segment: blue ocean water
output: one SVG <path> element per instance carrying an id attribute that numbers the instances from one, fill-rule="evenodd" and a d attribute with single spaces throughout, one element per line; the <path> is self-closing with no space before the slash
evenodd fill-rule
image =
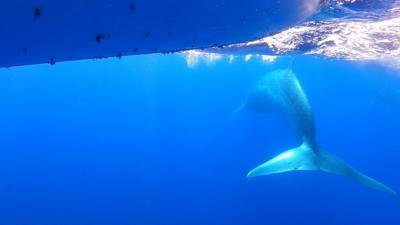
<path id="1" fill-rule="evenodd" d="M 224 59 L 211 65 L 200 64 L 193 68 L 187 67 L 184 57 L 179 54 L 155 55 L 58 63 L 54 66 L 38 65 L 0 69 L 0 225 L 151 225 L 260 224 L 389 225 L 400 225 L 400 199 L 366 188 L 345 178 L 320 172 L 293 172 L 247 180 L 246 175 L 249 170 L 277 154 L 298 144 L 292 131 L 276 113 L 264 114 L 243 110 L 232 119 L 232 114 L 245 99 L 251 85 L 267 72 L 291 66 L 293 58 L 283 57 L 272 63 L 265 63 L 260 60 L 236 60 L 231 63 Z M 398 137 L 400 122 L 398 115 L 400 111 L 399 72 L 376 64 L 358 63 L 307 56 L 298 56 L 293 67 L 309 99 L 315 113 L 318 143 L 326 149 L 342 158 L 365 173 L 400 191 L 399 172 L 400 141 Z"/>

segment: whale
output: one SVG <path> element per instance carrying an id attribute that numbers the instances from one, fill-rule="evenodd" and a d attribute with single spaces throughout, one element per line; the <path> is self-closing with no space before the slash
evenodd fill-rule
<path id="1" fill-rule="evenodd" d="M 338 157 L 320 147 L 316 140 L 316 130 L 313 112 L 307 97 L 299 81 L 294 73 L 291 69 L 278 69 L 263 76 L 254 86 L 249 93 L 245 102 L 240 108 L 244 108 L 263 113 L 272 112 L 278 112 L 295 133 L 300 143 L 298 147 L 284 151 L 271 159 L 263 163 L 250 171 L 246 176 L 250 179 L 257 177 L 294 171 L 321 171 L 346 177 L 355 182 L 373 189 L 393 195 L 398 195 L 394 190 L 382 183 L 360 172 Z"/>

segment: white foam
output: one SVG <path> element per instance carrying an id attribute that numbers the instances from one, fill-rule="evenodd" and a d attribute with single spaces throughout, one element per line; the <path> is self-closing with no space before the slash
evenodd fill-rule
<path id="1" fill-rule="evenodd" d="M 200 62 L 204 62 L 209 65 L 211 65 L 215 64 L 215 62 L 222 58 L 222 55 L 220 54 L 212 53 L 201 51 L 194 50 L 191 50 L 182 52 L 185 56 L 186 58 L 187 67 L 192 68 L 196 67 L 199 63 Z"/>
<path id="2" fill-rule="evenodd" d="M 363 11 L 362 18 L 358 13 L 355 17 L 344 19 L 331 19 L 323 21 L 310 21 L 300 25 L 293 27 L 271 36 L 266 37 L 253 41 L 225 46 L 221 49 L 212 48 L 208 50 L 209 52 L 228 53 L 232 54 L 235 53 L 245 55 L 245 60 L 249 61 L 253 55 L 282 55 L 295 54 L 322 55 L 328 57 L 356 61 L 377 61 L 388 66 L 400 68 L 400 0 L 398 0 L 394 7 L 380 14 L 372 12 L 367 15 Z M 353 0 L 343 0 L 337 2 L 353 2 Z"/>
<path id="3" fill-rule="evenodd" d="M 229 63 L 231 63 L 238 58 L 236 55 L 230 54 L 224 54 L 212 53 L 205 51 L 195 50 L 191 50 L 189 51 L 185 51 L 181 52 L 185 57 L 187 66 L 190 68 L 196 68 L 197 65 L 202 64 L 211 65 L 215 65 L 215 63 L 221 60 L 225 60 Z M 270 64 L 271 63 L 275 62 L 278 57 L 278 56 L 269 55 L 261 54 L 247 54 L 241 59 L 246 62 L 250 61 L 254 59 L 258 59 L 262 62 Z"/>

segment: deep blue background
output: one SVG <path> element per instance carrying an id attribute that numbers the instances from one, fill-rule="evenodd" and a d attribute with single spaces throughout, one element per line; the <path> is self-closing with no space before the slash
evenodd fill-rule
<path id="1" fill-rule="evenodd" d="M 149 55 L 115 59 L 67 62 L 54 65 L 40 65 L 0 69 L 0 225 L 7 225 L 221 225 L 301 224 L 348 225 L 400 225 L 400 200 L 354 183 L 344 178 L 320 172 L 296 172 L 247 180 L 245 175 L 249 170 L 280 152 L 297 145 L 294 135 L 278 115 L 243 111 L 231 120 L 231 113 L 243 102 L 252 83 L 269 71 L 290 65 L 291 59 L 282 59 L 274 64 L 263 63 L 259 60 L 245 61 L 239 58 L 232 63 L 222 60 L 214 65 L 199 64 L 195 69 L 186 67 L 183 55 Z M 308 95 L 316 116 L 317 134 L 320 145 L 344 159 L 358 169 L 399 191 L 400 121 L 400 73 L 377 65 L 332 61 L 311 57 L 298 57 L 293 68 Z"/>

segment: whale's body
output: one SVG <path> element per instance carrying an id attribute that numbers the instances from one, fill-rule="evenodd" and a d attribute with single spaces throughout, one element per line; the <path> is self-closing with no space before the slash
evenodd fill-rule
<path id="1" fill-rule="evenodd" d="M 250 93 L 246 102 L 245 107 L 260 112 L 276 112 L 280 113 L 289 126 L 293 128 L 301 142 L 301 146 L 285 151 L 247 173 L 249 178 L 298 170 L 321 170 L 326 172 L 344 176 L 349 178 L 356 182 L 377 190 L 392 194 L 397 194 L 392 189 L 381 183 L 361 173 L 353 168 L 342 160 L 330 153 L 320 148 L 316 141 L 315 134 L 315 126 L 313 112 L 306 96 L 300 84 L 295 75 L 291 70 L 286 69 L 284 70 L 276 70 L 264 76 L 256 85 Z"/>

